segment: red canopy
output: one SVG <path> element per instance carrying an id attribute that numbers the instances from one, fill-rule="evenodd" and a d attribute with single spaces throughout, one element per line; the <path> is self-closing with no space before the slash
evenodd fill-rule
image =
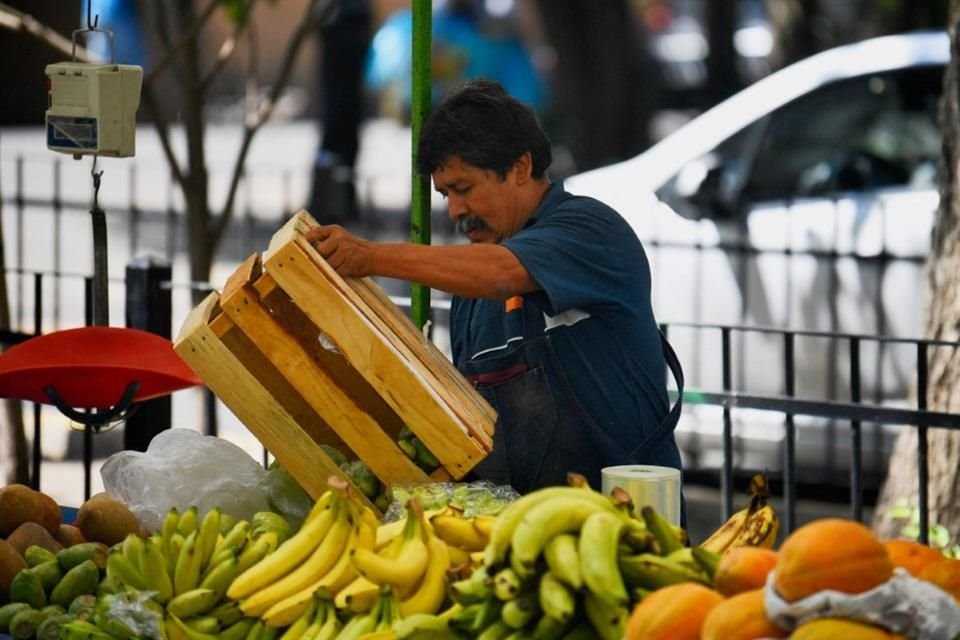
<path id="1" fill-rule="evenodd" d="M 18 398 L 39 403 L 53 404 L 43 390 L 51 385 L 68 406 L 76 408 L 104 409 L 115 405 L 130 383 L 136 380 L 140 385 L 134 401 L 141 401 L 166 395 L 180 389 L 203 383 L 175 353 L 172 342 L 155 334 L 135 329 L 103 326 L 91 326 L 48 333 L 23 342 L 0 355 L 0 397 Z"/>

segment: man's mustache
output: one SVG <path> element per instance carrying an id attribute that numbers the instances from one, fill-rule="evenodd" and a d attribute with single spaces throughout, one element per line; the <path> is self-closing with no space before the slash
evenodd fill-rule
<path id="1" fill-rule="evenodd" d="M 489 225 L 481 218 L 474 216 L 465 216 L 457 220 L 456 225 L 457 232 L 464 235 L 474 231 L 486 231 L 490 229 Z"/>

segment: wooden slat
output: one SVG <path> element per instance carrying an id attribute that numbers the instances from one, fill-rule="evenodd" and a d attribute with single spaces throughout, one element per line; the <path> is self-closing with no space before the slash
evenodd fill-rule
<path id="1" fill-rule="evenodd" d="M 371 319 L 357 313 L 355 303 L 342 292 L 331 286 L 325 274 L 295 241 L 273 246 L 265 262 L 265 268 L 319 329 L 329 337 L 350 362 L 404 420 L 455 478 L 461 478 L 483 458 L 492 445 L 484 429 L 468 429 L 450 409 L 442 394 L 426 383 L 427 373 L 414 355 L 400 345 L 390 343 L 372 323 Z"/>
<path id="2" fill-rule="evenodd" d="M 220 311 L 218 294 L 213 292 L 193 309 L 182 326 L 174 343 L 174 349 L 218 397 L 231 410 L 314 499 L 319 498 L 328 488 L 327 481 L 332 474 L 349 481 L 302 425 L 312 423 L 299 415 L 300 421 L 292 414 L 303 414 L 302 409 L 290 411 L 260 380 L 273 377 L 270 369 L 259 369 L 256 376 L 226 343 L 248 358 L 254 355 L 255 348 L 243 347 L 242 335 Z M 279 396 L 288 404 L 293 395 L 288 392 Z M 359 498 L 372 508 L 373 504 L 358 491 Z"/>
<path id="3" fill-rule="evenodd" d="M 303 233 L 317 222 L 305 211 L 301 211 L 279 230 L 271 240 L 267 260 L 278 251 L 295 244 L 304 252 L 316 269 L 363 315 L 400 351 L 424 382 L 444 399 L 451 411 L 457 414 L 470 433 L 489 450 L 492 445 L 492 436 L 496 415 L 494 411 L 433 344 L 428 341 L 370 279 L 341 278 L 302 237 Z M 418 424 L 409 427 L 416 433 Z"/>
<path id="4" fill-rule="evenodd" d="M 427 475 L 405 455 L 395 442 L 357 401 L 338 386 L 338 382 L 311 357 L 294 336 L 284 329 L 261 300 L 252 283 L 245 283 L 237 288 L 231 297 L 221 297 L 221 305 L 225 314 L 238 326 L 254 345 L 312 408 L 340 437 L 347 447 L 365 462 L 379 479 L 386 483 L 427 482 Z"/>

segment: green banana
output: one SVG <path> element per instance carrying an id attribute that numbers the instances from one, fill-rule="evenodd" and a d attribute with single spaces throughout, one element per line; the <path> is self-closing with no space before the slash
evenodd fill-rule
<path id="1" fill-rule="evenodd" d="M 143 539 L 138 535 L 134 533 L 130 533 L 125 537 L 120 546 L 122 552 L 125 558 L 137 569 L 141 570 L 140 561 L 141 563 Z"/>
<path id="2" fill-rule="evenodd" d="M 218 635 L 219 640 L 243 640 L 254 625 L 256 619 L 250 618 L 241 618 L 226 626 Z"/>
<path id="3" fill-rule="evenodd" d="M 632 587 L 640 587 L 653 590 L 684 582 L 695 582 L 708 585 L 711 583 L 702 572 L 651 553 L 644 553 L 631 556 L 620 556 L 618 563 L 620 572 L 625 582 Z"/>
<path id="4" fill-rule="evenodd" d="M 182 620 L 189 617 L 203 614 L 211 610 L 220 600 L 221 596 L 218 592 L 208 588 L 197 588 L 175 595 L 167 604 L 167 611 L 172 615 Z"/>
<path id="5" fill-rule="evenodd" d="M 557 497 L 544 501 L 530 509 L 515 529 L 511 541 L 511 566 L 522 575 L 529 575 L 533 573 L 538 558 L 545 544 L 555 535 L 578 531 L 589 516 L 600 511 L 610 513 L 612 508 L 609 503 L 600 507 L 596 502 L 579 497 Z"/>
<path id="6" fill-rule="evenodd" d="M 584 610 L 597 635 L 603 640 L 623 640 L 629 616 L 629 610 L 624 606 L 610 606 L 606 601 L 599 599 L 593 591 L 587 590 L 584 596 Z"/>
<path id="7" fill-rule="evenodd" d="M 537 490 L 523 496 L 511 503 L 501 511 L 491 533 L 490 540 L 484 551 L 484 564 L 489 569 L 495 569 L 504 563 L 516 528 L 525 517 L 529 511 L 546 501 L 558 497 L 571 497 L 590 501 L 605 509 L 612 509 L 611 503 L 608 498 L 592 490 L 587 486 L 581 487 L 550 487 Z"/>
<path id="8" fill-rule="evenodd" d="M 141 552 L 141 562 L 142 572 L 148 591 L 154 591 L 156 600 L 161 603 L 166 603 L 173 595 L 173 585 L 170 575 L 167 559 L 162 549 L 162 541 L 159 542 L 149 538 L 144 542 Z"/>
<path id="9" fill-rule="evenodd" d="M 583 580 L 580 568 L 580 558 L 577 546 L 578 541 L 577 536 L 570 534 L 559 534 L 550 539 L 544 547 L 544 555 L 549 571 L 558 579 L 576 591 L 583 587 Z"/>
<path id="10" fill-rule="evenodd" d="M 235 546 L 238 554 L 247 541 L 251 526 L 249 521 L 243 520 L 238 520 L 230 530 L 224 534 L 223 539 L 215 546 L 214 553 L 215 556 L 230 546 Z M 225 517 L 222 514 L 221 518 Z"/>
<path id="11" fill-rule="evenodd" d="M 501 620 L 513 629 L 520 629 L 526 626 L 533 621 L 535 617 L 541 613 L 541 609 L 537 593 L 531 590 L 522 592 L 512 599 L 505 602 L 501 610 L 500 615 Z"/>
<path id="12" fill-rule="evenodd" d="M 244 617 L 239 607 L 239 603 L 235 601 L 227 601 L 220 604 L 207 613 L 215 618 L 219 621 L 221 628 L 225 628 L 231 626 Z"/>
<path id="13" fill-rule="evenodd" d="M 219 637 L 215 634 L 206 633 L 195 630 L 174 614 L 169 614 L 167 618 L 166 627 L 167 637 L 171 640 L 214 640 Z"/>
<path id="14" fill-rule="evenodd" d="M 146 590 L 147 586 L 146 580 L 138 568 L 134 566 L 122 552 L 118 550 L 114 550 L 109 553 L 107 561 L 106 568 L 107 577 L 111 579 L 119 588 L 121 585 L 130 587 L 137 590 Z"/>
<path id="15" fill-rule="evenodd" d="M 136 632 L 125 623 L 119 619 L 104 614 L 98 611 L 93 614 L 92 620 L 97 627 L 113 636 L 122 640 L 128 640 L 136 637 Z"/>
<path id="16" fill-rule="evenodd" d="M 576 600 L 573 592 L 552 572 L 548 571 L 541 577 L 538 589 L 538 594 L 540 606 L 546 616 L 565 624 L 572 620 L 576 610 Z"/>
<path id="17" fill-rule="evenodd" d="M 500 640 L 504 639 L 512 633 L 514 629 L 508 625 L 502 620 L 498 619 L 484 629 L 480 634 L 476 636 L 477 640 Z"/>
<path id="18" fill-rule="evenodd" d="M 561 640 L 596 640 L 597 636 L 591 624 L 585 619 L 561 636 Z"/>
<path id="19" fill-rule="evenodd" d="M 624 520 L 609 512 L 599 511 L 587 517 L 581 528 L 578 546 L 581 573 L 586 587 L 611 607 L 624 606 L 629 602 L 629 597 L 617 563 L 617 547 Z"/>
<path id="20" fill-rule="evenodd" d="M 170 565 L 171 573 L 176 558 L 176 554 L 172 547 L 172 543 L 173 535 L 178 532 L 178 524 L 180 517 L 179 510 L 174 507 L 167 511 L 162 522 L 160 532 L 161 544 L 161 548 Z"/>
<path id="21" fill-rule="evenodd" d="M 500 621 L 500 614 L 502 607 L 502 601 L 495 597 L 491 597 L 480 604 L 469 628 L 470 635 L 475 635 L 483 631 L 496 621 Z"/>
<path id="22" fill-rule="evenodd" d="M 199 532 L 195 529 L 185 539 L 177 559 L 173 576 L 174 594 L 178 595 L 193 590 L 198 586 L 202 567 L 202 550 L 197 544 Z"/>
<path id="23" fill-rule="evenodd" d="M 198 616 L 188 619 L 184 619 L 183 623 L 191 629 L 200 633 L 217 634 L 220 629 L 219 621 L 215 618 L 211 616 Z"/>
<path id="24" fill-rule="evenodd" d="M 315 616 L 319 604 L 316 597 L 309 602 L 306 610 L 300 615 L 294 623 L 290 625 L 284 633 L 280 636 L 281 640 L 299 640 L 308 627 L 312 622 Z"/>
<path id="25" fill-rule="evenodd" d="M 465 633 L 470 632 L 481 610 L 485 606 L 486 601 L 482 602 L 477 602 L 463 605 L 449 617 L 448 624 L 452 630 Z M 489 600 L 499 601 L 491 596 Z"/>
<path id="26" fill-rule="evenodd" d="M 719 562 L 722 554 L 698 546 L 690 548 L 693 558 L 711 581 L 714 579 Z"/>
<path id="27" fill-rule="evenodd" d="M 449 619 L 437 614 L 419 613 L 403 617 L 393 628 L 398 640 L 405 640 L 411 636 L 420 637 L 430 634 L 437 638 L 449 638 L 451 634 Z"/>
<path id="28" fill-rule="evenodd" d="M 548 615 L 542 615 L 532 630 L 531 635 L 538 640 L 559 640 L 564 634 L 568 627 L 568 624 L 560 621 Z"/>
<path id="29" fill-rule="evenodd" d="M 450 587 L 452 598 L 457 602 L 463 605 L 481 602 L 493 594 L 493 579 L 490 578 L 485 567 L 480 567 L 473 572 L 469 577 L 452 583 Z"/>
<path id="30" fill-rule="evenodd" d="M 118 640 L 89 621 L 74 620 L 66 623 L 60 626 L 60 636 L 61 640 Z"/>
<path id="31" fill-rule="evenodd" d="M 493 580 L 493 590 L 496 597 L 503 601 L 509 600 L 517 596 L 520 592 L 523 586 L 522 581 L 514 569 L 507 567 L 497 572 Z"/>
<path id="32" fill-rule="evenodd" d="M 212 567 L 200 583 L 200 587 L 214 590 L 218 595 L 218 600 L 223 598 L 227 590 L 232 582 L 238 574 L 238 562 L 236 557 L 229 557 L 217 565 Z"/>
<path id="33" fill-rule="evenodd" d="M 641 508 L 641 516 L 647 528 L 655 538 L 660 556 L 666 556 L 675 551 L 684 548 L 685 544 L 677 530 L 663 515 L 658 512 L 650 504 Z"/>

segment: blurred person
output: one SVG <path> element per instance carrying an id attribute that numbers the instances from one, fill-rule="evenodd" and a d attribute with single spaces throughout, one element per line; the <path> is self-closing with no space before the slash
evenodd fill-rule
<path id="1" fill-rule="evenodd" d="M 355 175 L 355 165 L 359 147 L 359 132 L 364 113 L 363 84 L 364 61 L 371 36 L 371 12 L 368 0 L 341 0 L 331 17 L 321 26 L 320 101 L 321 142 L 314 159 L 311 187 L 307 208 L 315 217 L 327 222 L 350 222 L 357 218 Z"/>
<path id="2" fill-rule="evenodd" d="M 546 173 L 551 161 L 550 143 L 531 108 L 506 93 L 501 85 L 486 78 L 468 81 L 445 98 L 425 122 L 418 145 L 417 171 L 431 175 L 435 189 L 447 199 L 448 216 L 470 243 L 452 246 L 370 242 L 334 225 L 311 228 L 305 236 L 341 276 L 383 276 L 417 282 L 453 294 L 450 331 L 454 364 L 499 413 L 492 452 L 475 468 L 475 476 L 500 484 L 509 484 L 524 493 L 543 486 L 563 484 L 568 471 L 581 472 L 599 489 L 601 468 L 621 464 L 650 464 L 681 468 L 681 460 L 673 433 L 680 413 L 680 400 L 670 407 L 664 373 L 670 367 L 682 392 L 682 371 L 674 353 L 658 329 L 650 301 L 651 274 L 644 249 L 627 222 L 617 212 L 595 199 L 570 195 Z"/>

